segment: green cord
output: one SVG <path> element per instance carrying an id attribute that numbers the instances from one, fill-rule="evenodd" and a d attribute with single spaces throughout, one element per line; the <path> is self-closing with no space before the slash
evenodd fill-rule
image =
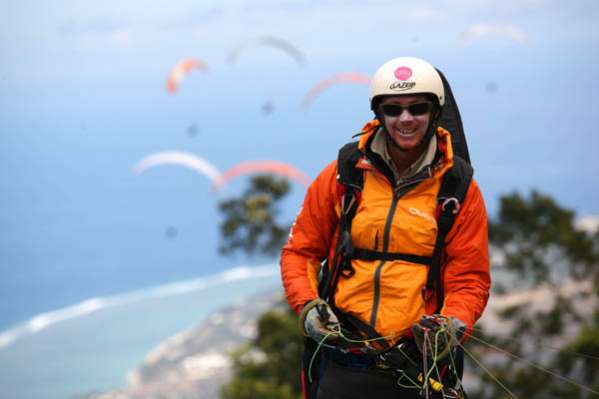
<path id="1" fill-rule="evenodd" d="M 413 389 L 419 389 L 423 388 L 423 385 L 417 384 L 419 383 L 413 380 L 402 370 L 400 370 L 402 375 L 398 378 L 397 385 L 404 388 Z M 412 386 L 404 385 L 401 382 L 402 378 L 404 378 L 404 377 L 410 382 L 412 383 Z"/>
<path id="2" fill-rule="evenodd" d="M 412 389 L 421 388 L 426 388 L 429 384 L 429 380 L 435 370 L 439 379 L 441 378 L 437 363 L 439 351 L 439 335 L 448 331 L 443 327 L 435 332 L 434 343 L 434 349 L 428 338 L 428 333 L 426 333 L 424 347 L 426 353 L 427 343 L 433 354 L 432 358 L 433 362 L 430 369 L 426 369 L 426 374 L 423 378 L 422 384 L 419 384 L 408 376 L 403 370 L 399 370 L 401 374 L 397 381 L 397 385 L 402 387 Z M 312 375 L 312 367 L 318 353 L 328 338 L 332 336 L 337 336 L 350 343 L 368 344 L 372 342 L 396 338 L 398 334 L 392 334 L 387 336 L 369 339 L 362 339 L 358 340 L 350 338 L 344 335 L 340 329 L 336 329 L 325 335 L 319 342 L 316 349 L 311 358 L 308 369 L 308 379 L 311 384 L 313 382 Z M 459 385 L 459 380 L 455 368 L 455 364 L 450 350 L 449 352 L 453 370 Z M 415 366 L 418 365 L 410 359 L 401 348 L 397 348 L 402 354 L 407 359 Z M 401 382 L 405 377 L 413 386 L 406 385 Z M 422 360 L 426 363 L 426 358 Z"/>
<path id="3" fill-rule="evenodd" d="M 311 358 L 308 369 L 308 378 L 310 383 L 312 383 L 312 369 L 313 363 L 321 347 L 324 343 L 331 335 L 337 334 L 339 333 L 335 331 L 331 331 L 329 334 L 325 335 L 319 343 L 314 353 Z"/>

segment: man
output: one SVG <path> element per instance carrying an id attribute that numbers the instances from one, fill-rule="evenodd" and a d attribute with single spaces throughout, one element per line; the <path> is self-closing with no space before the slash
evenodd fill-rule
<path id="1" fill-rule="evenodd" d="M 289 303 L 300 316 L 302 331 L 312 340 L 304 373 L 309 397 L 347 399 L 369 397 L 417 398 L 421 395 L 462 395 L 454 359 L 461 339 L 484 311 L 490 286 L 486 212 L 483 199 L 469 165 L 454 154 L 450 132 L 437 125 L 447 98 L 440 73 L 425 60 L 401 56 L 382 65 L 374 75 L 370 87 L 370 104 L 376 118 L 364 127 L 358 143 L 345 146 L 337 159 L 324 169 L 310 187 L 281 256 L 282 278 Z M 434 377 L 427 369 L 445 360 L 445 370 L 437 370 Z"/>

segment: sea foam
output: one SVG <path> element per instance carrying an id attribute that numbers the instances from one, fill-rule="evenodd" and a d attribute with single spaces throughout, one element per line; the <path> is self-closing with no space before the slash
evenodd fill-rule
<path id="1" fill-rule="evenodd" d="M 90 298 L 76 304 L 37 315 L 25 322 L 0 332 L 0 349 L 10 346 L 18 340 L 26 336 L 35 334 L 55 324 L 90 314 L 103 309 L 125 305 L 146 300 L 185 294 L 228 283 L 274 276 L 279 273 L 279 268 L 273 265 L 254 267 L 244 266 L 236 267 L 215 275 L 156 286 L 110 296 Z"/>

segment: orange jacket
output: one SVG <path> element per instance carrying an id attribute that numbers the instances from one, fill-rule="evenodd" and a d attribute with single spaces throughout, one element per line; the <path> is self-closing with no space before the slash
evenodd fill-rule
<path id="1" fill-rule="evenodd" d="M 437 132 L 438 148 L 442 155 L 432 167 L 429 176 L 401 196 L 391 212 L 394 185 L 363 156 L 356 166 L 364 170 L 364 183 L 361 200 L 351 227 L 352 244 L 356 247 L 380 251 L 398 252 L 431 257 L 434 248 L 437 226 L 434 214 L 437 203 L 437 195 L 443 174 L 454 164 L 450 134 L 440 127 Z M 405 261 L 377 261 L 351 260 L 356 274 L 349 278 L 340 278 L 335 291 L 335 304 L 339 310 L 356 316 L 386 337 L 401 337 L 423 314 L 434 312 L 434 301 L 424 301 L 422 293 L 428 271 L 426 266 Z M 302 207 L 293 225 L 287 242 L 282 251 L 281 262 L 282 277 L 288 301 L 295 311 L 299 312 L 305 303 L 317 297 L 317 280 L 322 261 L 334 254 L 340 211 L 340 200 L 336 182 L 337 168 L 335 160 L 323 170 L 309 188 Z M 490 283 L 486 210 L 478 185 L 473 179 L 454 223 L 447 237 L 443 255 L 442 272 L 445 296 L 441 313 L 446 316 L 454 316 L 465 322 L 469 330 L 481 315 L 487 302 Z M 359 147 L 363 152 L 369 140 L 377 131 L 378 122 L 374 121 L 364 127 Z"/>

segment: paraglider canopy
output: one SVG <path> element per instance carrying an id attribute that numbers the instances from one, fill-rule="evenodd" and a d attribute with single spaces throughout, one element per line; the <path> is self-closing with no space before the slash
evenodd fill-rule
<path id="1" fill-rule="evenodd" d="M 350 83 L 368 85 L 370 82 L 370 77 L 366 74 L 355 72 L 344 72 L 335 74 L 319 82 L 310 89 L 303 99 L 302 107 L 307 110 L 314 100 L 323 92 L 332 86 L 341 83 Z"/>
<path id="2" fill-rule="evenodd" d="M 208 68 L 206 64 L 200 60 L 192 58 L 187 58 L 179 61 L 173 68 L 168 75 L 166 84 L 167 90 L 170 94 L 176 92 L 181 82 L 185 76 L 189 74 L 192 70 L 196 69 L 206 71 Z"/>
<path id="3" fill-rule="evenodd" d="M 214 165 L 202 158 L 194 154 L 178 151 L 164 151 L 162 152 L 154 153 L 147 156 L 138 161 L 133 167 L 133 171 L 137 174 L 143 173 L 145 171 L 156 166 L 171 165 L 183 166 L 192 170 L 208 178 L 215 183 L 221 179 L 221 173 Z"/>
<path id="4" fill-rule="evenodd" d="M 228 56 L 229 63 L 234 63 L 238 60 L 239 55 L 244 49 L 256 46 L 269 46 L 281 50 L 295 60 L 298 64 L 303 65 L 305 58 L 298 48 L 287 41 L 281 38 L 273 36 L 261 36 L 246 41 L 231 50 Z"/>
<path id="5" fill-rule="evenodd" d="M 310 179 L 305 173 L 291 165 L 283 162 L 270 160 L 264 160 L 260 161 L 251 161 L 238 164 L 224 172 L 221 178 L 217 180 L 213 186 L 214 192 L 219 190 L 232 179 L 238 176 L 256 173 L 270 173 L 280 175 L 296 181 L 307 187 L 310 183 Z"/>
<path id="6" fill-rule="evenodd" d="M 459 109 L 449 83 L 443 73 L 438 68 L 437 71 L 443 83 L 445 96 L 445 102 L 440 116 L 439 117 L 439 125 L 451 132 L 452 143 L 454 154 L 458 155 L 470 164 L 470 158 L 464 130 Z"/>

